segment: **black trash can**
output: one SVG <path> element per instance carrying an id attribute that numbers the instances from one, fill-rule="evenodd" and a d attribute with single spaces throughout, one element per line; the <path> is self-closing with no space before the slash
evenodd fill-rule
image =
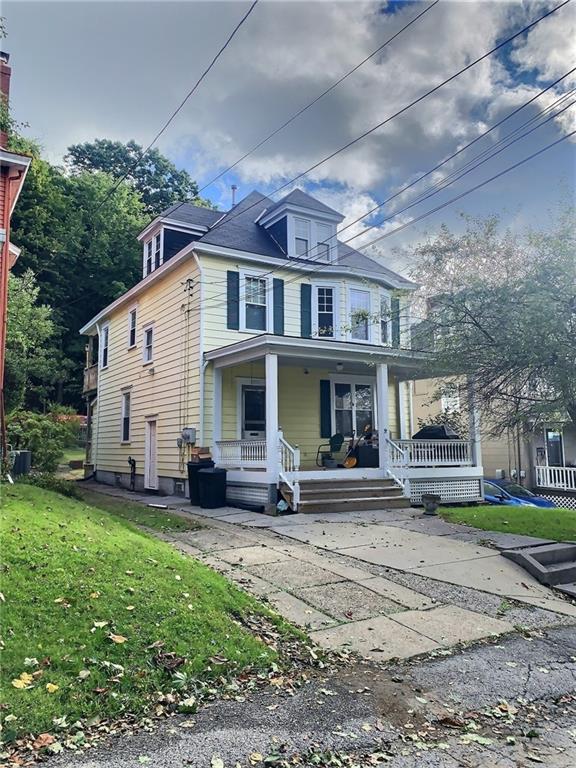
<path id="1" fill-rule="evenodd" d="M 14 461 L 12 469 L 12 474 L 16 477 L 29 474 L 31 469 L 31 451 L 25 450 L 14 451 Z"/>
<path id="2" fill-rule="evenodd" d="M 200 470 L 214 467 L 214 462 L 211 460 L 207 460 L 200 462 L 187 462 L 188 470 L 189 492 L 190 501 L 192 505 L 198 506 L 200 502 L 198 479 L 198 474 Z"/>
<path id="3" fill-rule="evenodd" d="M 214 509 L 226 506 L 226 478 L 227 470 L 220 468 L 212 468 L 208 469 L 201 469 L 198 473 L 198 483 L 199 487 L 200 507 L 208 509 Z"/>

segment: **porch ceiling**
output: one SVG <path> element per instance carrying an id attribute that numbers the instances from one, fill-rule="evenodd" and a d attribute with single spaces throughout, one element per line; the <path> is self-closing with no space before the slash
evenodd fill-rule
<path id="1" fill-rule="evenodd" d="M 325 368 L 334 367 L 335 373 L 337 363 L 342 363 L 344 373 L 367 373 L 376 363 L 384 363 L 388 365 L 391 373 L 399 379 L 409 379 L 426 378 L 425 363 L 428 358 L 426 354 L 413 352 L 409 350 L 389 348 L 356 342 L 294 337 L 286 337 L 265 334 L 222 347 L 205 352 L 204 357 L 206 361 L 211 361 L 218 369 L 263 358 L 267 354 L 276 354 L 280 364 L 286 364 L 308 368 Z"/>

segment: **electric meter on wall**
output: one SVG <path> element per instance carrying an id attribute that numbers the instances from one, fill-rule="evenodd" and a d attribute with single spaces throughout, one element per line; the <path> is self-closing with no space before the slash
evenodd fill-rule
<path id="1" fill-rule="evenodd" d="M 185 444 L 195 444 L 196 440 L 196 427 L 188 427 L 183 429 L 181 435 L 182 435 L 182 439 Z"/>

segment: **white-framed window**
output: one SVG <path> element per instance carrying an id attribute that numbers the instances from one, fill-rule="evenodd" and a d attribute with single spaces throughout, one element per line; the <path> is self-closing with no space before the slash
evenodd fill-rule
<path id="1" fill-rule="evenodd" d="M 130 390 L 122 391 L 121 418 L 121 442 L 126 443 L 130 441 L 131 404 L 131 394 Z"/>
<path id="2" fill-rule="evenodd" d="M 109 346 L 110 330 L 109 323 L 101 327 L 99 345 L 100 343 L 100 368 L 105 370 L 108 366 L 109 360 Z"/>
<path id="3" fill-rule="evenodd" d="M 161 266 L 161 233 L 157 233 L 154 238 L 154 268 L 157 269 Z"/>
<path id="4" fill-rule="evenodd" d="M 137 314 L 137 308 L 132 308 L 128 314 L 128 348 L 130 349 L 136 347 L 136 336 Z"/>
<path id="5" fill-rule="evenodd" d="M 149 239 L 144 242 L 143 275 L 145 277 L 149 275 L 153 271 L 161 266 L 162 261 L 163 233 L 162 229 Z"/>
<path id="6" fill-rule="evenodd" d="M 380 294 L 380 317 L 379 321 L 380 343 L 384 346 L 390 346 L 391 342 L 390 307 L 390 297 L 386 294 Z"/>
<path id="7" fill-rule="evenodd" d="M 311 223 L 309 220 L 300 218 L 295 218 L 295 252 L 297 257 L 304 258 L 311 255 L 309 253 L 311 240 L 310 235 Z"/>
<path id="8" fill-rule="evenodd" d="M 317 240 L 316 253 L 316 259 L 323 261 L 330 261 L 330 248 L 332 244 L 330 240 L 333 233 L 333 227 L 330 225 L 318 222 L 316 225 L 316 236 Z"/>
<path id="9" fill-rule="evenodd" d="M 359 341 L 370 341 L 370 331 L 371 323 L 370 312 L 371 308 L 370 291 L 358 288 L 349 288 L 348 297 L 350 324 L 350 336 L 352 340 Z"/>
<path id="10" fill-rule="evenodd" d="M 374 402 L 374 395 L 375 387 L 374 382 L 366 377 L 359 377 L 350 378 L 336 377 L 331 379 L 332 423 L 332 432 L 343 434 L 346 439 L 354 436 L 359 437 L 367 431 L 375 431 L 376 425 Z"/>
<path id="11" fill-rule="evenodd" d="M 152 272 L 153 266 L 152 241 L 151 239 L 145 243 L 144 249 L 145 259 L 144 277 L 148 275 Z"/>
<path id="12" fill-rule="evenodd" d="M 146 326 L 143 331 L 143 355 L 144 365 L 153 362 L 154 348 L 154 326 Z"/>
<path id="13" fill-rule="evenodd" d="M 321 338 L 336 338 L 340 335 L 338 327 L 339 321 L 338 296 L 339 289 L 337 285 L 323 284 L 313 285 L 312 301 L 313 325 L 312 331 L 313 336 Z"/>
<path id="14" fill-rule="evenodd" d="M 271 326 L 271 302 L 269 279 L 257 273 L 247 272 L 241 274 L 240 294 L 242 298 L 241 311 L 241 331 L 267 331 Z"/>

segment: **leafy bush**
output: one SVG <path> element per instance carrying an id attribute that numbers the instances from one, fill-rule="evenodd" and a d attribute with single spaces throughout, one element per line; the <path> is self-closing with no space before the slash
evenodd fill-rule
<path id="1" fill-rule="evenodd" d="M 61 413 L 53 413 L 41 414 L 28 411 L 16 411 L 8 418 L 7 429 L 8 441 L 15 450 L 30 450 L 32 454 L 32 467 L 41 473 L 53 473 L 57 468 L 65 447 L 71 444 L 75 437 L 77 430 L 77 423 L 73 421 L 62 417 Z"/>
<path id="2" fill-rule="evenodd" d="M 53 474 L 43 473 L 38 474 L 34 473 L 23 477 L 19 481 L 76 499 L 81 499 L 82 496 L 76 484 L 76 482 L 56 477 Z"/>

